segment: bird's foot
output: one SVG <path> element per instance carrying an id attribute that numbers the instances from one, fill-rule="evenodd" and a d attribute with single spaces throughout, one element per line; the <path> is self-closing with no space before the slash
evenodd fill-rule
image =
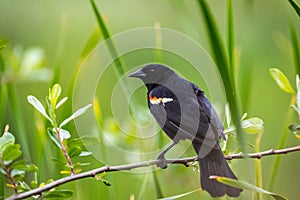
<path id="1" fill-rule="evenodd" d="M 160 155 L 157 157 L 157 161 L 158 160 L 161 162 L 157 163 L 157 167 L 160 167 L 162 169 L 166 169 L 168 166 L 167 161 L 164 156 L 165 155 Z"/>

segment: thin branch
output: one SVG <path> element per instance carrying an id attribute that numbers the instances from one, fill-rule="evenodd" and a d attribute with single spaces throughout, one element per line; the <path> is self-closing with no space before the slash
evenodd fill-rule
<path id="1" fill-rule="evenodd" d="M 66 183 L 80 179 L 91 177 L 95 177 L 98 173 L 108 172 L 128 170 L 160 164 L 161 160 L 152 160 L 150 161 L 146 161 L 137 163 L 129 164 L 114 166 L 104 166 L 96 169 L 62 178 L 50 183 L 43 186 L 23 193 L 17 194 L 11 196 L 6 200 L 13 200 L 22 199 L 30 197 L 34 195 L 41 195 L 42 193 Z M 248 158 L 255 158 L 259 159 L 265 156 L 281 154 L 286 154 L 290 152 L 300 151 L 300 146 L 296 146 L 294 147 L 277 150 L 271 149 L 263 152 L 247 154 Z M 171 159 L 167 160 L 167 164 L 182 164 L 189 167 L 189 163 L 197 161 L 197 157 L 188 157 L 190 158 Z M 240 159 L 244 158 L 245 156 L 242 152 L 237 154 L 232 154 L 225 157 L 227 160 Z"/>

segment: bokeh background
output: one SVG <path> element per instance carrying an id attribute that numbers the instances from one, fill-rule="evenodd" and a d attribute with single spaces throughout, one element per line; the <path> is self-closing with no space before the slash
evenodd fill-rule
<path id="1" fill-rule="evenodd" d="M 56 0 L 46 1 L 29 0 L 22 1 L 0 0 L 0 36 L 6 40 L 9 47 L 24 56 L 29 50 L 34 50 L 41 60 L 38 67 L 44 69 L 42 73 L 23 72 L 15 68 L 10 71 L 10 82 L 14 87 L 21 110 L 20 117 L 25 123 L 23 135 L 18 137 L 17 123 L 12 106 L 14 102 L 8 102 L 1 122 L 1 131 L 5 123 L 10 125 L 10 131 L 16 135 L 18 142 L 29 144 L 26 148 L 30 154 L 30 162 L 35 163 L 39 168 L 40 181 L 45 181 L 51 178 L 56 179 L 60 177 L 58 167 L 50 161 L 50 157 L 59 156 L 58 152 L 47 137 L 39 128 L 41 118 L 26 101 L 26 95 L 33 94 L 43 101 L 51 84 L 52 77 L 60 72 L 58 79 L 64 90 L 65 95 L 70 85 L 75 68 L 79 62 L 90 35 L 94 32 L 97 26 L 96 20 L 89 1 L 70 0 L 60 1 Z M 283 71 L 295 88 L 295 66 L 291 44 L 290 26 L 296 28 L 296 33 L 300 33 L 299 19 L 287 1 L 259 0 L 233 1 L 234 24 L 236 55 L 237 86 L 241 100 L 242 111 L 248 113 L 249 117 L 259 116 L 264 122 L 265 127 L 261 143 L 261 151 L 278 147 L 282 132 L 287 129 L 285 121 L 290 108 L 290 95 L 280 90 L 269 74 L 269 68 L 277 67 Z M 160 27 L 176 30 L 192 38 L 210 52 L 210 46 L 200 9 L 196 1 L 182 1 L 178 0 L 166 1 L 103 0 L 96 2 L 103 15 L 109 29 L 112 35 L 135 28 L 152 27 L 159 22 Z M 113 186 L 107 187 L 101 182 L 90 179 L 81 180 L 67 184 L 61 187 L 74 190 L 75 194 L 71 199 L 156 199 L 156 192 L 154 175 L 150 171 L 144 172 L 139 170 L 132 172 L 114 172 L 104 176 Z M 107 70 L 98 87 L 96 94 L 102 111 L 103 129 L 96 131 L 98 135 L 111 134 L 113 139 L 118 140 L 124 148 L 139 150 L 140 146 L 129 138 L 124 138 L 112 117 L 111 108 L 111 91 L 118 80 L 118 75 L 112 65 Z M 187 168 L 183 166 L 171 166 L 166 170 L 155 171 L 163 195 L 170 196 L 183 193 L 199 188 L 197 169 L 193 167 Z M 290 199 L 296 199 L 300 194 L 299 187 L 300 183 L 299 179 L 300 157 L 299 153 L 293 153 L 283 156 L 275 184 L 272 191 L 283 195 Z M 216 18 L 222 39 L 226 41 L 226 1 L 210 0 L 208 4 Z M 148 62 L 147 56 L 154 56 L 156 52 L 148 51 L 141 51 L 127 55 L 123 58 L 128 71 L 140 63 Z M 247 167 L 242 160 L 234 160 L 230 164 L 240 179 L 254 183 L 254 173 L 249 173 L 248 167 L 254 172 L 254 163 Z M 205 90 L 208 88 L 201 77 L 193 76 L 194 72 L 185 62 L 178 63 L 173 60 L 175 69 Z M 270 183 L 272 167 L 276 156 L 270 156 L 262 159 L 262 178 L 264 188 L 268 189 Z M 146 102 L 144 98 L 145 88 L 137 90 L 135 101 L 141 120 L 147 122 L 150 117 L 146 107 Z M 299 145 L 299 140 L 290 132 L 287 137 L 286 147 Z M 197 192 L 181 199 L 210 198 L 205 192 Z M 86 170 L 106 164 L 92 158 L 86 160 L 92 163 Z M 107 147 L 105 154 L 111 158 L 118 159 L 119 155 L 113 151 L 113 147 Z M 217 107 L 220 114 L 224 120 L 224 102 L 213 102 Z M 240 199 L 247 199 L 256 197 L 250 192 L 244 192 Z M 162 135 L 159 139 L 160 147 L 169 142 L 168 138 Z M 247 142 L 255 144 L 255 136 L 246 134 Z M 293 111 L 289 123 L 298 122 L 297 115 Z M 163 53 L 163 58 L 171 64 L 173 57 Z M 119 158 L 128 164 L 133 160 L 129 158 Z M 74 126 L 70 126 L 73 134 L 77 134 Z M 186 155 L 194 155 L 188 151 Z M 146 114 L 145 120 L 141 117 Z M 14 58 L 9 58 L 11 63 Z"/>

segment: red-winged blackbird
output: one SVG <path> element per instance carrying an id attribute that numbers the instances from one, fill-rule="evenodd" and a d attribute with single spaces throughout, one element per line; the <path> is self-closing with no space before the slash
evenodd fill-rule
<path id="1" fill-rule="evenodd" d="M 212 174 L 233 179 L 237 179 L 227 163 L 221 150 L 218 141 L 220 137 L 225 138 L 223 131 L 223 126 L 217 114 L 202 90 L 201 90 L 194 84 L 185 80 L 177 75 L 174 71 L 163 65 L 157 64 L 149 64 L 128 76 L 139 78 L 144 82 L 148 90 L 147 96 L 149 109 L 160 126 L 164 131 L 174 142 L 161 152 L 158 157 L 162 162 L 157 166 L 163 168 L 167 168 L 167 163 L 163 155 L 182 139 L 190 139 L 198 157 L 200 169 L 200 177 L 202 189 L 206 190 L 212 197 L 220 197 L 226 194 L 231 197 L 238 197 L 242 189 L 237 188 L 226 185 L 209 178 Z"/>

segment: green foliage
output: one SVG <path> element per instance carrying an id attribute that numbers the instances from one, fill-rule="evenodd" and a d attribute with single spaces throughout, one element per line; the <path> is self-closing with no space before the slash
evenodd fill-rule
<path id="1" fill-rule="evenodd" d="M 37 171 L 37 167 L 33 165 L 28 165 L 26 161 L 24 159 L 20 159 L 22 152 L 19 144 L 15 144 L 15 138 L 13 134 L 9 132 L 8 131 L 9 127 L 7 125 L 3 134 L 0 138 L 0 159 L 1 163 L 0 172 L 5 175 L 6 179 L 6 185 L 11 188 L 14 189 L 15 193 L 26 191 L 30 189 L 26 183 L 24 179 L 25 177 L 25 173 L 31 171 Z"/>
<path id="2" fill-rule="evenodd" d="M 57 164 L 61 164 L 65 166 L 65 169 L 61 171 L 61 174 L 74 174 L 81 171 L 80 166 L 85 166 L 80 163 L 76 164 L 73 164 L 71 159 L 77 157 L 89 156 L 91 153 L 84 150 L 85 149 L 84 145 L 84 141 L 80 138 L 75 139 L 68 143 L 68 140 L 71 139 L 71 134 L 66 130 L 61 128 L 71 121 L 85 113 L 88 109 L 93 106 L 90 104 L 81 108 L 76 111 L 70 116 L 65 119 L 58 125 L 57 120 L 56 110 L 67 101 L 67 97 L 65 97 L 60 100 L 59 99 L 61 95 L 62 91 L 60 84 L 54 84 L 52 88 L 50 88 L 47 98 L 46 97 L 47 102 L 48 114 L 45 108 L 39 100 L 35 97 L 30 94 L 27 98 L 28 102 L 37 110 L 49 121 L 50 121 L 53 127 L 46 129 L 49 137 L 55 145 L 57 147 L 60 149 L 66 160 L 65 162 L 57 158 L 51 159 Z M 98 141 L 98 139 L 94 137 L 89 137 L 90 140 Z"/>

